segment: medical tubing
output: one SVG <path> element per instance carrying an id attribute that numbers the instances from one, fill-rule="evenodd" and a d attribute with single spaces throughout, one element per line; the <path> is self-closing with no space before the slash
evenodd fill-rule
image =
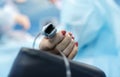
<path id="1" fill-rule="evenodd" d="M 71 77 L 71 76 L 70 63 L 69 62 L 65 55 L 64 55 L 62 51 L 58 50 L 60 54 L 63 58 L 65 64 L 66 72 L 66 77 Z M 32 44 L 33 49 L 35 49 L 35 45 L 37 38 L 41 35 L 41 31 L 40 33 L 38 33 L 33 42 L 33 46 Z"/>
<path id="2" fill-rule="evenodd" d="M 66 71 L 66 77 L 71 77 L 71 75 L 70 64 L 68 60 L 65 55 L 64 55 L 62 51 L 58 50 L 62 57 L 63 57 L 65 65 Z"/>

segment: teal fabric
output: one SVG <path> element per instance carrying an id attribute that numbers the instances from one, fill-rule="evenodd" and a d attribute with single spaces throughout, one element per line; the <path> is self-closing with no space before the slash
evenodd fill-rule
<path id="1" fill-rule="evenodd" d="M 63 1 L 63 8 L 61 16 L 61 21 L 65 28 L 66 29 L 71 32 L 72 32 L 76 39 L 79 43 L 79 50 L 76 57 L 75 56 L 74 60 L 81 61 L 86 63 L 91 64 L 100 68 L 106 73 L 107 77 L 120 77 L 119 71 L 120 67 L 120 62 L 119 64 L 120 58 L 120 20 L 120 6 L 113 0 L 67 0 Z"/>

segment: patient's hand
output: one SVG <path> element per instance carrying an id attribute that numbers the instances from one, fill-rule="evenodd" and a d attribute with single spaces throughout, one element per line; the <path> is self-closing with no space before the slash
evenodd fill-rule
<path id="1" fill-rule="evenodd" d="M 41 40 L 40 45 L 41 46 L 39 46 L 41 50 L 50 51 L 52 52 L 50 53 L 59 54 L 58 50 L 59 51 L 61 51 L 70 59 L 72 59 L 76 54 L 78 50 L 78 42 L 76 42 L 75 43 L 74 38 L 71 33 L 66 33 L 66 30 L 65 32 L 64 30 L 59 32 L 55 35 L 56 36 L 51 39 L 45 38 L 45 37 Z"/>

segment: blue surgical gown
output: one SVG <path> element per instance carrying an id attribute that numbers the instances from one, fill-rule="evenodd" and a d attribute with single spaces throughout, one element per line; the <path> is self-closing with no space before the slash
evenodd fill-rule
<path id="1" fill-rule="evenodd" d="M 90 64 L 98 67 L 104 71 L 107 76 L 108 77 L 120 77 L 120 7 L 116 2 L 115 0 L 64 0 L 63 3 L 61 15 L 61 22 L 64 28 L 71 32 L 72 32 L 79 44 L 79 50 L 74 60 Z"/>

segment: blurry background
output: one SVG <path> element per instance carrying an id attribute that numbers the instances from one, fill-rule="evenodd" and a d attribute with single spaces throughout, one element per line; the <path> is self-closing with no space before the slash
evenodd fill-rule
<path id="1" fill-rule="evenodd" d="M 31 28 L 27 31 L 34 36 L 35 35 L 41 30 L 41 27 L 42 23 L 46 22 L 52 19 L 56 21 L 59 21 L 59 9 L 56 9 L 58 8 L 49 1 L 51 0 L 27 0 L 23 3 L 19 3 L 15 2 L 16 4 L 16 6 L 21 13 L 28 16 L 30 20 L 31 24 Z M 15 29 L 22 29 L 22 27 L 21 26 L 17 24 L 18 26 L 15 27 Z"/>
<path id="2" fill-rule="evenodd" d="M 53 21 L 57 23 L 59 23 L 60 9 L 54 4 L 54 0 L 0 0 L 0 77 L 7 77 L 7 75 L 8 75 L 13 62 L 18 53 L 22 46 L 23 47 L 32 47 L 33 42 L 33 38 L 40 32 L 43 25 L 43 24 L 48 22 L 49 21 Z M 36 46 L 38 47 L 37 44 Z"/>
<path id="3" fill-rule="evenodd" d="M 120 0 L 63 0 L 64 7 L 61 10 L 61 2 L 62 0 L 0 0 L 0 74 L 3 74 L 2 76 L 0 75 L 0 77 L 8 77 L 6 76 L 9 72 L 9 70 L 12 65 L 12 62 L 14 62 L 14 60 L 21 47 L 25 46 L 30 47 L 32 46 L 33 40 L 34 36 L 35 36 L 40 32 L 43 25 L 44 24 L 50 21 L 52 21 L 55 23 L 65 25 L 65 29 L 68 30 L 73 33 L 75 37 L 79 44 L 79 51 L 75 59 L 77 61 L 82 61 L 88 64 L 91 64 L 100 68 L 105 71 L 105 72 L 108 76 L 109 77 L 120 77 L 119 68 L 120 70 L 120 62 L 118 62 L 120 58 L 120 24 L 119 20 L 120 16 L 120 6 Z M 103 14 L 104 12 L 105 10 L 105 15 Z M 61 19 L 60 16 L 60 12 L 61 14 Z M 32 35 L 33 37 L 29 37 Z M 117 5 L 114 4 L 116 3 Z"/>

